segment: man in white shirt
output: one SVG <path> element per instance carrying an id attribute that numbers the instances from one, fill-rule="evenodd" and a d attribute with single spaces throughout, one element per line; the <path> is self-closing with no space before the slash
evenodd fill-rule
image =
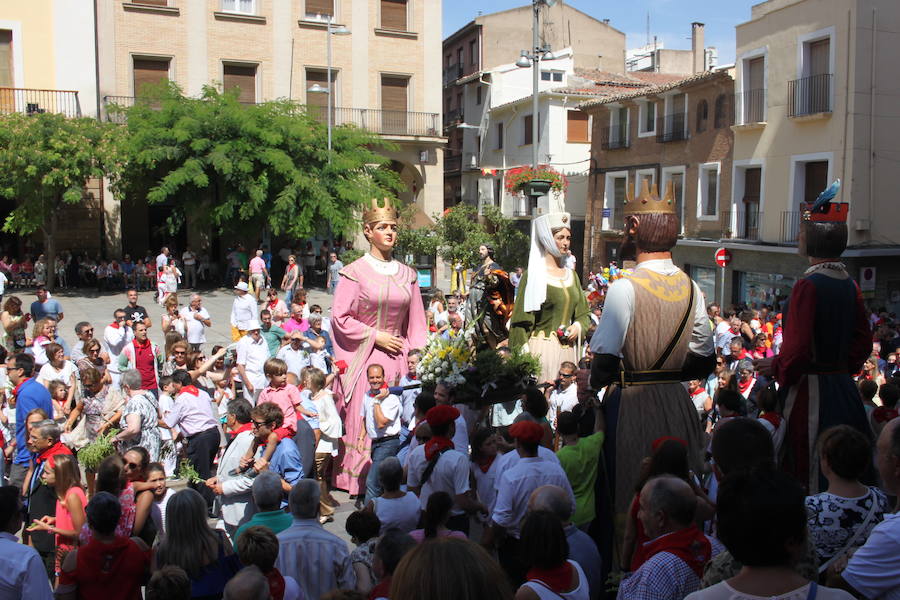
<path id="1" fill-rule="evenodd" d="M 134 339 L 134 334 L 132 328 L 126 325 L 126 314 L 124 309 L 117 309 L 114 313 L 114 321 L 104 329 L 103 343 L 110 358 L 107 368 L 112 380 L 111 385 L 112 389 L 118 389 L 120 376 L 119 361 L 119 356 L 127 345 Z"/>
<path id="2" fill-rule="evenodd" d="M 54 596 L 41 557 L 34 548 L 20 543 L 16 536 L 22 526 L 22 502 L 18 487 L 12 486 L 2 486 L 0 490 L 0 598 L 38 600 L 52 600 Z"/>
<path id="3" fill-rule="evenodd" d="M 462 311 L 459 310 L 459 299 L 455 296 L 448 296 L 447 299 L 447 319 L 449 324 L 449 319 L 451 315 L 458 314 L 462 321 L 464 325 L 465 322 L 465 318 Z"/>
<path id="4" fill-rule="evenodd" d="M 400 447 L 400 437 L 402 405 L 399 397 L 388 392 L 385 383 L 383 366 L 376 364 L 368 366 L 367 375 L 370 390 L 365 395 L 360 415 L 364 426 L 360 431 L 360 446 L 363 445 L 364 435 L 371 439 L 371 464 L 366 481 L 366 495 L 364 504 L 381 495 L 382 490 L 378 477 L 378 464 L 389 456 L 396 456 Z"/>
<path id="5" fill-rule="evenodd" d="M 573 491 L 565 473 L 559 464 L 539 457 L 538 450 L 544 429 L 534 421 L 522 420 L 509 427 L 509 435 L 516 440 L 516 452 L 521 458 L 513 467 L 501 472 L 498 478 L 498 493 L 491 514 L 491 522 L 481 543 L 489 548 L 497 546 L 499 562 L 515 588 L 524 581 L 527 567 L 519 557 L 519 527 L 527 512 L 529 498 L 534 490 L 544 485 L 555 485 L 565 490 L 574 511 L 576 505 Z"/>
<path id="6" fill-rule="evenodd" d="M 200 351 L 201 344 L 206 343 L 205 329 L 211 326 L 211 319 L 209 313 L 202 305 L 202 299 L 200 295 L 195 293 L 191 297 L 189 305 L 180 309 L 180 314 L 185 321 L 187 328 L 186 333 L 187 341 L 191 346 L 193 351 Z"/>
<path id="7" fill-rule="evenodd" d="M 554 432 L 556 431 L 556 421 L 559 413 L 572 411 L 578 403 L 577 388 L 575 381 L 577 366 L 573 363 L 569 361 L 563 361 L 560 366 L 555 387 L 551 389 L 548 400 L 549 408 L 547 417 Z"/>
<path id="8" fill-rule="evenodd" d="M 257 301 L 248 293 L 249 287 L 247 283 L 243 281 L 239 281 L 234 287 L 236 297 L 233 302 L 230 319 L 231 329 L 232 341 L 238 341 L 249 331 L 247 327 L 249 322 L 257 320 Z"/>
<path id="9" fill-rule="evenodd" d="M 288 335 L 290 342 L 289 344 L 281 347 L 277 352 L 276 357 L 282 360 L 287 364 L 288 372 L 296 375 L 299 380 L 302 368 L 310 366 L 309 346 L 306 338 L 302 332 L 295 330 Z"/>
<path id="10" fill-rule="evenodd" d="M 246 322 L 247 334 L 238 341 L 236 348 L 236 365 L 242 381 L 244 397 L 254 406 L 259 393 L 265 388 L 267 379 L 264 373 L 264 365 L 269 356 L 268 347 L 260 332 L 260 323 L 254 319 Z"/>
<path id="11" fill-rule="evenodd" d="M 730 345 L 731 339 L 737 335 L 732 329 L 731 319 L 735 317 L 733 310 L 724 310 L 721 317 L 716 317 L 717 323 L 714 330 L 715 344 L 716 348 L 720 351 L 723 356 L 728 356 L 731 352 Z"/>
<path id="12" fill-rule="evenodd" d="M 412 451 L 408 476 L 408 488 L 418 495 L 423 511 L 427 506 L 428 500 L 434 492 L 443 491 L 455 500 L 447 526 L 450 530 L 463 531 L 467 536 L 469 532 L 469 513 L 487 512 L 486 508 L 467 494 L 469 490 L 470 464 L 468 456 L 454 449 L 451 439 L 454 427 L 454 421 L 460 414 L 456 408 L 446 405 L 432 407 L 426 414 L 426 420 L 432 432 L 432 438 L 426 444 L 418 446 Z"/>
<path id="13" fill-rule="evenodd" d="M 170 253 L 168 247 L 162 247 L 159 255 L 155 258 L 157 272 L 158 272 L 168 265 L 168 258 Z"/>
<path id="14" fill-rule="evenodd" d="M 197 257 L 192 251 L 190 245 L 187 245 L 182 255 L 182 261 L 185 268 L 185 287 L 196 288 L 197 268 Z"/>
<path id="15" fill-rule="evenodd" d="M 455 419 L 455 431 L 452 437 L 455 449 L 464 454 L 468 453 L 468 430 L 467 421 L 462 410 L 469 410 L 461 404 L 457 407 L 461 415 Z M 449 385 L 445 383 L 438 383 L 435 389 L 434 395 L 436 404 L 443 405 L 453 405 L 453 392 Z"/>

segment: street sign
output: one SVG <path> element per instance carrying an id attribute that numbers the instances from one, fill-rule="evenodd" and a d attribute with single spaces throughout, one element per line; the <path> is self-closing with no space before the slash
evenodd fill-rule
<path id="1" fill-rule="evenodd" d="M 715 261 L 718 266 L 724 268 L 728 266 L 732 259 L 732 256 L 729 250 L 725 248 L 718 248 L 715 253 Z"/>

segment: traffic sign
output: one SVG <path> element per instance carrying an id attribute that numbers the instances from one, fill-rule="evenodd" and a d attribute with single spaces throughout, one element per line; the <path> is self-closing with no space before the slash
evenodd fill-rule
<path id="1" fill-rule="evenodd" d="M 732 259 L 732 256 L 729 250 L 725 248 L 718 248 L 715 253 L 715 261 L 718 266 L 724 268 L 728 266 Z"/>

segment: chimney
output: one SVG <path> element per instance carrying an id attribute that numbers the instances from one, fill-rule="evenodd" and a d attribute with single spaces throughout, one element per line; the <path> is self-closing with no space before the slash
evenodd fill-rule
<path id="1" fill-rule="evenodd" d="M 706 67 L 704 37 L 704 24 L 699 22 L 692 22 L 692 51 L 693 73 L 698 73 L 706 71 Z"/>

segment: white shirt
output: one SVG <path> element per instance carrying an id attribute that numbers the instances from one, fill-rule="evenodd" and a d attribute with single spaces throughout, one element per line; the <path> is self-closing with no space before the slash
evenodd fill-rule
<path id="1" fill-rule="evenodd" d="M 426 508 L 428 500 L 434 492 L 442 491 L 447 493 L 452 498 L 465 493 L 470 489 L 469 480 L 469 460 L 466 455 L 456 450 L 448 450 L 439 457 L 428 481 L 422 486 L 421 480 L 428 463 L 424 451 L 424 446 L 420 445 L 410 453 L 421 454 L 415 458 L 410 457 L 410 464 L 416 466 L 409 468 L 407 486 L 412 487 L 421 487 L 419 497 L 422 509 Z M 459 515 L 465 512 L 457 506 L 451 510 L 451 515 Z"/>
<path id="2" fill-rule="evenodd" d="M 254 297 L 247 293 L 241 296 L 236 296 L 233 302 L 230 319 L 231 325 L 241 330 L 246 330 L 249 321 L 257 319 L 257 303 Z"/>
<path id="3" fill-rule="evenodd" d="M 461 413 L 454 422 L 455 426 L 455 432 L 452 440 L 454 445 L 454 449 L 466 455 L 469 451 L 468 442 L 467 425 L 464 417 Z M 407 456 L 407 462 L 413 450 L 419 445 L 416 436 L 411 434 L 410 438 L 409 453 Z M 417 424 L 411 419 L 410 428 L 412 432 Z"/>
<path id="4" fill-rule="evenodd" d="M 415 412 L 415 408 L 414 404 L 416 399 L 421 391 L 421 388 L 413 388 L 402 392 L 401 396 L 402 406 L 402 414 L 401 418 L 403 426 L 408 427 L 413 418 Z M 420 383 L 418 380 L 410 379 L 408 375 L 401 378 L 399 385 L 404 386 Z"/>
<path id="5" fill-rule="evenodd" d="M 161 391 L 158 400 L 158 408 L 160 416 L 164 421 L 174 408 L 174 399 L 168 394 Z M 172 440 L 172 435 L 171 430 L 166 428 L 160 427 L 159 429 L 161 441 Z"/>
<path id="6" fill-rule="evenodd" d="M 383 533 L 389 529 L 394 528 L 400 529 L 403 533 L 408 533 L 418 527 L 421 510 L 419 498 L 411 492 L 406 492 L 405 496 L 398 498 L 386 498 L 382 496 L 373 499 L 375 513 L 379 518 L 381 525 L 380 533 Z"/>
<path id="7" fill-rule="evenodd" d="M 633 284 L 627 277 L 614 282 L 609 286 L 599 326 L 591 339 L 591 349 L 594 354 L 608 354 L 621 357 L 621 352 L 629 326 L 634 315 L 635 299 Z M 711 356 L 715 351 L 715 346 L 706 311 L 702 298 L 702 292 L 694 282 L 694 308 L 693 329 L 689 347 L 690 351 L 701 356 Z M 648 269 L 663 275 L 672 275 L 680 271 L 670 259 L 656 259 L 640 263 L 635 269 Z"/>
<path id="8" fill-rule="evenodd" d="M 494 488 L 491 503 L 485 503 L 492 510 L 493 508 L 492 503 L 496 501 L 497 494 L 499 493 L 500 475 L 515 466 L 522 458 L 514 448 L 513 450 L 501 455 L 497 456 L 491 469 L 496 468 L 496 473 L 494 481 Z M 538 457 L 551 462 L 555 462 L 561 469 L 561 465 L 557 456 L 553 451 L 548 448 L 538 445 Z"/>
<path id="9" fill-rule="evenodd" d="M 109 324 L 104 331 L 104 344 L 110 358 L 108 366 L 108 370 L 115 373 L 119 373 L 119 356 L 125 347 L 133 340 L 134 336 L 132 329 L 124 325 L 113 326 Z"/>
<path id="10" fill-rule="evenodd" d="M 74 363 L 70 361 L 64 361 L 62 368 L 58 370 L 49 363 L 44 364 L 41 368 L 36 379 L 40 383 L 47 385 L 52 381 L 58 381 L 62 382 L 68 386 L 70 385 L 70 379 L 72 375 L 77 373 L 77 369 Z"/>
<path id="11" fill-rule="evenodd" d="M 202 344 L 207 342 L 205 334 L 206 325 L 202 322 L 193 316 L 198 313 L 203 320 L 207 320 L 211 318 L 206 308 L 202 307 L 198 311 L 194 311 L 190 306 L 185 306 L 180 309 L 179 313 L 184 319 L 187 326 L 187 341 L 191 344 Z"/>
<path id="12" fill-rule="evenodd" d="M 290 344 L 282 347 L 277 352 L 276 357 L 284 361 L 287 365 L 288 372 L 293 373 L 299 378 L 302 369 L 310 365 L 309 352 L 302 347 L 295 351 Z"/>
<path id="13" fill-rule="evenodd" d="M 156 267 L 157 271 L 163 269 L 168 263 L 168 257 L 162 253 L 157 256 L 155 261 L 156 263 Z"/>
<path id="14" fill-rule="evenodd" d="M 377 428 L 375 424 L 374 415 L 374 398 L 367 392 L 364 397 L 363 407 L 361 407 L 360 416 L 365 418 L 366 431 L 369 437 L 374 440 L 387 436 L 399 435 L 401 426 L 400 419 L 400 415 L 402 408 L 400 400 L 397 396 L 390 394 L 381 400 L 381 408 L 384 416 L 389 421 L 383 428 Z"/>
<path id="15" fill-rule="evenodd" d="M 236 363 L 244 366 L 247 377 L 254 389 L 260 390 L 265 387 L 267 380 L 264 374 L 264 364 L 269 357 L 267 345 L 264 338 L 260 336 L 259 341 L 254 340 L 252 336 L 249 334 L 242 337 L 238 342 L 236 348 Z"/>
<path id="16" fill-rule="evenodd" d="M 811 583 L 786 593 L 775 596 L 760 597 L 739 592 L 730 586 L 725 580 L 716 584 L 692 593 L 686 596 L 684 600 L 791 600 L 804 599 L 809 597 Z M 818 585 L 816 592 L 816 600 L 853 600 L 853 596 L 845 591 Z"/>
<path id="17" fill-rule="evenodd" d="M 182 255 L 183 264 L 186 266 L 191 266 L 196 264 L 196 258 L 193 253 L 189 251 L 185 251 Z"/>
<path id="18" fill-rule="evenodd" d="M 900 571 L 897 567 L 897 557 L 900 552 L 900 514 L 884 515 L 884 520 L 872 530 L 865 544 L 856 551 L 842 574 L 844 580 L 865 597 L 889 600 L 900 600 Z"/>
<path id="19" fill-rule="evenodd" d="M 547 417 L 553 430 L 556 431 L 556 420 L 559 413 L 572 411 L 578 405 L 577 386 L 573 379 L 572 382 L 565 390 L 553 390 L 548 400 L 549 408 Z"/>
<path id="20" fill-rule="evenodd" d="M 0 598 L 27 598 L 31 600 L 52 600 L 54 596 L 39 554 L 34 548 L 19 543 L 15 536 L 5 532 L 0 532 Z"/>
<path id="21" fill-rule="evenodd" d="M 730 324 L 724 320 L 716 325 L 715 330 L 715 346 L 722 351 L 723 356 L 727 356 L 731 354 L 730 343 L 731 339 L 736 336 L 731 330 Z"/>
<path id="22" fill-rule="evenodd" d="M 493 522 L 505 528 L 508 534 L 515 538 L 519 538 L 519 525 L 526 515 L 528 503 L 532 492 L 543 485 L 555 485 L 565 490 L 570 499 L 572 510 L 575 510 L 575 499 L 573 491 L 566 475 L 559 464 L 539 457 L 520 458 L 519 462 L 511 468 L 501 473 L 498 479 L 498 492 L 491 516 Z"/>
<path id="23" fill-rule="evenodd" d="M 338 440 L 341 438 L 343 430 L 343 424 L 336 410 L 332 391 L 325 389 L 312 398 L 318 412 L 319 426 L 321 434 L 320 439 L 316 448 L 316 453 L 325 453 L 334 456 L 338 455 Z"/>

